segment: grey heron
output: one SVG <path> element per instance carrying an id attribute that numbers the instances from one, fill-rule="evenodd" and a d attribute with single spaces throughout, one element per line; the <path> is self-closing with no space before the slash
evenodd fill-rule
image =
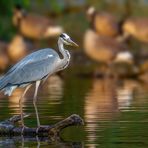
<path id="1" fill-rule="evenodd" d="M 25 126 L 23 118 L 23 113 L 22 102 L 25 95 L 33 83 L 35 83 L 35 90 L 33 100 L 37 121 L 37 126 L 38 124 L 37 132 L 40 127 L 40 122 L 38 114 L 37 105 L 36 107 L 37 95 L 38 89 L 41 82 L 41 81 L 45 80 L 52 74 L 61 70 L 65 69 L 69 64 L 70 58 L 70 54 L 68 50 L 64 49 L 64 44 L 74 46 L 79 46 L 74 42 L 73 42 L 69 36 L 65 33 L 63 33 L 59 36 L 58 43 L 59 50 L 63 57 L 61 59 L 57 52 L 50 48 L 47 48 L 39 50 L 30 54 L 24 58 L 10 69 L 0 80 L 0 90 L 4 91 L 5 95 L 9 95 L 10 96 L 14 90 L 18 87 L 25 87 L 25 89 L 19 101 L 20 110 L 21 114 L 22 132 L 22 134 L 25 127 Z"/>

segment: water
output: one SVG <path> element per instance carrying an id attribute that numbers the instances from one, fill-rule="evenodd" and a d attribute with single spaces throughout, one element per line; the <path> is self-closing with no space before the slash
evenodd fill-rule
<path id="1" fill-rule="evenodd" d="M 123 148 L 122 147 L 147 148 L 148 146 L 148 84 L 143 84 L 135 80 L 126 80 L 118 81 L 118 85 L 113 79 L 104 80 L 104 79 L 87 78 L 81 77 L 73 73 L 70 73 L 70 68 L 66 73 L 63 78 L 56 75 L 48 79 L 44 86 L 41 87 L 38 98 L 38 106 L 41 122 L 43 124 L 52 124 L 57 122 L 74 113 L 78 114 L 85 120 L 85 125 L 80 127 L 70 127 L 62 131 L 61 135 L 62 139 L 55 141 L 39 141 L 35 138 L 28 140 L 21 137 L 12 137 L 14 138 L 2 137 L 0 139 L 0 147 L 10 147 L 14 148 L 25 147 L 32 148 L 41 147 L 39 148 L 49 147 L 53 148 L 62 147 L 87 147 L 91 148 L 102 147 L 110 147 L 108 148 L 117 147 Z M 18 103 L 19 97 L 22 93 L 22 89 L 17 89 L 14 93 L 12 97 L 6 97 L 1 95 L 0 100 L 0 108 L 2 112 L 0 115 L 0 120 L 3 120 L 15 114 L 19 114 L 19 110 Z M 32 113 L 30 118 L 24 120 L 28 127 L 36 126 L 36 122 L 32 102 L 33 89 L 31 89 L 24 101 L 24 111 L 27 113 Z"/>

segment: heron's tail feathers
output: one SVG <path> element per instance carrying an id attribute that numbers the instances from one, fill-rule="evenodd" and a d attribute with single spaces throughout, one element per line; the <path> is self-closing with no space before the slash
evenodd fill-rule
<path id="1" fill-rule="evenodd" d="M 1 90 L 7 86 L 8 82 L 8 81 L 7 77 L 3 76 L 1 77 L 0 78 L 0 90 Z"/>
<path id="2" fill-rule="evenodd" d="M 12 92 L 16 89 L 17 86 L 9 86 L 1 90 L 4 91 L 4 94 L 10 96 L 11 96 Z"/>
<path id="3" fill-rule="evenodd" d="M 10 81 L 9 77 L 5 76 L 1 77 L 0 78 L 0 91 L 4 91 L 6 95 L 11 95 L 12 91 L 14 90 L 15 86 L 13 86 L 9 85 L 9 79 Z"/>

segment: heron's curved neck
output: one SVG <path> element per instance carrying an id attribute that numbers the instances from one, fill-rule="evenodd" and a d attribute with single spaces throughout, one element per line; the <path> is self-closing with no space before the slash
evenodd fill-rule
<path id="1" fill-rule="evenodd" d="M 65 69 L 69 64 L 70 59 L 70 55 L 69 51 L 64 49 L 63 43 L 61 39 L 59 37 L 58 44 L 59 50 L 61 53 L 63 57 L 61 60 L 60 65 L 60 70 Z"/>
<path id="2" fill-rule="evenodd" d="M 64 49 L 64 47 L 63 43 L 61 39 L 59 39 L 58 42 L 59 51 L 60 51 L 63 57 L 62 59 L 68 59 L 67 50 Z"/>

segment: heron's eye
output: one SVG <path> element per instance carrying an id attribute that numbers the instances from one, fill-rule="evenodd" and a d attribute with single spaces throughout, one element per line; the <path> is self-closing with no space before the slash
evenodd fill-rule
<path id="1" fill-rule="evenodd" d="M 65 36 L 61 38 L 64 39 L 62 40 L 67 41 L 67 38 Z"/>

